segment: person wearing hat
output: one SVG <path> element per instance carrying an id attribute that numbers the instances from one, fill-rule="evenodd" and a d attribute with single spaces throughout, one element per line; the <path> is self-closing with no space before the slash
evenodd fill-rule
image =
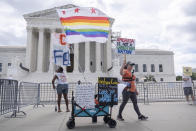
<path id="1" fill-rule="evenodd" d="M 122 93 L 123 99 L 123 100 L 120 106 L 119 111 L 117 118 L 118 120 L 123 121 L 125 120 L 123 119 L 122 114 L 123 110 L 129 99 L 130 98 L 133 104 L 135 112 L 137 113 L 139 121 L 140 120 L 145 120 L 149 118 L 141 114 L 137 103 L 137 98 L 138 92 L 136 88 L 135 81 L 136 78 L 134 74 L 131 72 L 133 67 L 135 64 L 130 62 L 130 61 L 126 63 L 126 59 L 125 59 L 123 64 L 120 70 L 120 74 L 122 75 L 122 81 L 126 83 L 127 86 L 124 89 Z"/>

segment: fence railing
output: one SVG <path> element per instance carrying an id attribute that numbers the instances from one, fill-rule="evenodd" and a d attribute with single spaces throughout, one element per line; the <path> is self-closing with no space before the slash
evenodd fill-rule
<path id="1" fill-rule="evenodd" d="M 182 82 L 161 82 L 157 83 L 139 83 L 139 85 L 141 85 L 136 87 L 140 90 L 140 94 L 139 98 L 144 99 L 144 103 L 149 102 L 168 101 L 184 101 L 184 94 L 182 84 Z"/>
<path id="2" fill-rule="evenodd" d="M 2 115 L 13 111 L 17 109 L 17 102 L 18 86 L 18 81 L 14 80 L 0 79 L 0 115 Z"/>
<path id="3" fill-rule="evenodd" d="M 139 93 L 138 98 L 138 102 L 148 103 L 151 102 L 156 102 L 167 101 L 165 102 L 174 101 L 184 101 L 185 99 L 183 89 L 182 82 L 158 82 L 154 83 L 137 83 L 136 86 Z M 44 104 L 54 104 L 55 100 L 56 102 L 55 92 L 57 92 L 52 89 L 52 84 L 50 83 L 40 83 L 40 102 Z M 71 92 L 74 91 L 78 83 L 69 83 L 69 86 L 68 99 L 71 100 Z M 95 94 L 97 94 L 98 84 L 95 84 Z M 119 100 L 120 102 L 122 99 L 122 97 L 120 97 Z M 88 84 L 86 83 L 81 83 L 84 84 Z M 196 91 L 194 90 L 193 90 L 194 92 Z"/>
<path id="4" fill-rule="evenodd" d="M 56 92 L 57 91 L 52 88 L 52 83 L 41 83 L 39 84 L 40 86 L 40 96 L 39 101 L 40 99 L 40 104 L 52 104 L 56 103 L 56 97 L 57 99 Z M 72 83 L 68 83 L 68 89 L 69 87 L 68 93 L 68 97 L 69 101 L 71 101 L 72 93 L 73 90 L 75 93 L 75 89 L 78 84 L 77 82 L 70 82 Z M 93 83 L 87 82 L 82 82 L 81 85 L 84 85 L 91 84 Z M 63 98 L 62 101 L 64 101 Z"/>
<path id="5" fill-rule="evenodd" d="M 15 80 L 0 79 L 0 115 L 7 114 L 5 113 L 13 112 L 12 116 L 16 116 L 17 113 L 21 112 L 24 114 L 26 113 L 19 110 L 23 107 L 31 105 L 37 106 L 40 105 L 44 105 L 55 104 L 57 98 L 56 94 L 56 90 L 53 89 L 51 83 L 37 83 L 19 82 Z M 138 102 L 146 103 L 153 102 L 161 102 L 178 101 L 180 102 L 185 100 L 183 89 L 182 82 L 158 82 L 154 83 L 137 83 L 136 86 L 139 93 L 138 98 Z M 68 99 L 71 100 L 72 91 L 74 91 L 78 84 L 77 82 L 72 82 L 74 83 L 68 83 L 69 87 L 68 94 Z M 97 94 L 98 88 L 98 84 L 93 85 L 92 83 L 88 82 L 84 82 L 79 84 L 85 85 L 90 84 L 94 86 L 95 88 L 95 94 Z M 195 95 L 195 91 L 196 89 L 193 85 L 194 96 Z M 123 100 L 120 96 L 119 101 Z M 62 101 L 64 101 L 63 98 Z"/>
<path id="6" fill-rule="evenodd" d="M 21 108 L 25 106 L 32 105 L 36 106 L 40 105 L 40 84 L 38 83 L 22 82 L 20 82 L 19 87 L 18 101 L 17 103 L 19 108 Z"/>

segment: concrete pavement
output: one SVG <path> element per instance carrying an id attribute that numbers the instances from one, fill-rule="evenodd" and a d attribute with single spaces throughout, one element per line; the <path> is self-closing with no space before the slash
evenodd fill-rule
<path id="1" fill-rule="evenodd" d="M 131 103 L 129 103 L 125 108 L 123 115 L 125 120 L 124 122 L 118 121 L 116 128 L 112 129 L 107 126 L 103 121 L 103 117 L 99 117 L 97 124 L 91 124 L 91 118 L 76 118 L 76 125 L 75 129 L 71 129 L 74 131 L 108 131 L 112 130 L 121 131 L 196 131 L 196 105 L 189 105 L 185 103 L 153 103 L 148 105 L 140 104 L 139 105 L 141 112 L 150 117 L 148 121 L 139 121 Z M 30 106 L 22 109 L 27 113 L 27 116 L 23 118 L 4 118 L 4 116 L 0 116 L 0 131 L 62 131 L 71 130 L 66 127 L 66 123 L 70 115 L 70 113 L 65 112 L 65 106 L 63 104 L 62 108 L 64 111 L 61 113 L 54 112 L 54 106 L 48 106 L 36 108 L 34 110 L 32 106 Z M 113 118 L 117 119 L 116 118 L 119 106 L 115 106 L 113 110 Z"/>

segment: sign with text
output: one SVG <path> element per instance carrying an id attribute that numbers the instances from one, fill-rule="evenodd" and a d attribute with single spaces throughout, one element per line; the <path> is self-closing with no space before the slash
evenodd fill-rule
<path id="1" fill-rule="evenodd" d="M 120 54 L 135 54 L 135 40 L 133 39 L 121 38 L 117 38 L 116 44 L 117 52 Z"/>
<path id="2" fill-rule="evenodd" d="M 118 80 L 117 78 L 107 77 L 99 77 L 98 80 L 98 100 L 100 105 L 117 105 L 118 103 Z"/>
<path id="3" fill-rule="evenodd" d="M 86 109 L 90 109 L 95 108 L 95 104 L 94 99 L 95 91 L 94 86 L 90 85 L 80 85 L 76 86 L 76 95 L 75 93 L 76 102 L 79 106 Z"/>
<path id="4" fill-rule="evenodd" d="M 186 76 L 192 76 L 192 67 L 183 67 L 183 75 Z"/>
<path id="5" fill-rule="evenodd" d="M 56 33 L 56 35 L 55 33 L 53 37 L 52 35 L 53 49 L 53 54 L 54 62 L 56 65 L 65 66 L 70 66 L 70 51 L 69 46 L 65 41 L 66 35 L 62 33 Z"/>

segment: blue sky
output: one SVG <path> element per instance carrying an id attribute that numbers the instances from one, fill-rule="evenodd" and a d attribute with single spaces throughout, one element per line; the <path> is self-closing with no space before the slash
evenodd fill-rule
<path id="1" fill-rule="evenodd" d="M 51 8 L 55 6 L 59 6 L 67 4 L 74 4 L 79 6 L 88 7 L 94 7 L 98 8 L 104 12 L 109 16 L 115 18 L 115 22 L 113 26 L 113 31 L 121 31 L 123 37 L 132 38 L 136 39 L 136 48 L 160 49 L 174 51 L 175 55 L 175 68 L 176 74 L 181 74 L 183 66 L 187 66 L 196 67 L 196 7 L 196 0 L 119 0 L 53 0 L 35 0 L 31 1 L 27 0 L 0 0 L 0 45 L 26 45 L 26 25 L 25 21 L 22 16 L 24 14 L 45 9 Z"/>

